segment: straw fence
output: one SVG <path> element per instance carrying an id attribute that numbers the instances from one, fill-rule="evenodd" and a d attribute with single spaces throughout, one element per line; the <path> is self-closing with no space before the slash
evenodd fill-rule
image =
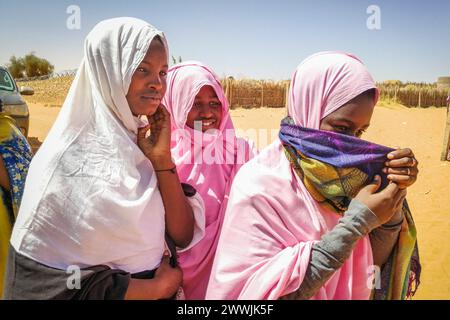
<path id="1" fill-rule="evenodd" d="M 252 80 L 250 79 L 236 80 L 230 77 L 221 80 L 227 98 L 232 109 L 237 108 L 255 108 L 264 107 L 283 108 L 287 106 L 287 102 L 289 85 L 289 81 Z M 377 84 L 381 91 L 380 103 L 398 103 L 410 107 L 445 107 L 450 93 L 450 81 L 448 89 L 439 84 L 409 83 L 404 84 L 397 80 L 393 81 L 387 81 Z M 62 104 L 73 79 L 73 75 L 67 74 L 60 74 L 49 79 L 21 82 L 20 85 L 33 87 L 35 91 L 35 95 L 26 98 L 31 102 L 41 102 L 53 105 Z"/>
<path id="2" fill-rule="evenodd" d="M 230 104 L 232 108 L 241 107 L 248 108 L 263 107 L 285 107 L 287 104 L 289 81 L 281 81 L 277 82 L 271 81 L 245 80 L 236 80 L 228 78 L 221 81 Z M 435 84 L 408 83 L 404 84 L 399 81 L 386 81 L 377 85 L 381 92 L 380 103 L 398 103 L 410 107 L 428 107 L 432 106 L 439 107 L 445 107 L 450 93 L 450 87 L 447 89 Z"/>

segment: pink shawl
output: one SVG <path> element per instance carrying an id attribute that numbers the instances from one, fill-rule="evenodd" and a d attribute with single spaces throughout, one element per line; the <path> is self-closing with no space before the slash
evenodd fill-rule
<path id="1" fill-rule="evenodd" d="M 283 151 L 283 147 L 278 139 L 256 157 L 243 166 L 235 178 L 231 192 L 206 297 L 208 299 L 276 299 L 298 289 L 303 280 L 309 262 L 312 245 L 321 239 L 321 236 L 333 229 L 340 217 L 315 201 L 292 169 Z M 288 113 L 298 125 L 318 129 L 321 119 L 367 89 L 375 88 L 375 84 L 365 66 L 355 57 L 347 54 L 334 52 L 322 52 L 309 57 L 299 65 L 291 80 Z M 351 255 L 316 294 L 312 299 L 368 299 L 371 292 L 368 283 L 370 267 L 373 263 L 372 250 L 367 236 L 357 243 Z"/>
<path id="2" fill-rule="evenodd" d="M 179 253 L 179 260 L 183 273 L 183 288 L 187 299 L 204 299 L 225 210 L 231 183 L 238 169 L 257 152 L 246 140 L 236 137 L 232 121 L 229 114 L 229 106 L 221 85 L 215 74 L 206 66 L 198 62 L 192 61 L 176 65 L 169 70 L 167 82 L 168 88 L 163 103 L 171 114 L 172 118 L 172 152 L 181 181 L 189 184 L 196 188 L 204 200 L 206 221 L 205 237 L 195 246 L 187 251 Z M 203 133 L 192 129 L 185 125 L 187 116 L 200 89 L 206 85 L 213 87 L 222 105 L 222 118 L 219 131 Z"/>

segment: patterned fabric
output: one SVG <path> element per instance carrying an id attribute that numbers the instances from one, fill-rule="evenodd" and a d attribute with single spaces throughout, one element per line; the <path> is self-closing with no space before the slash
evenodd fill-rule
<path id="1" fill-rule="evenodd" d="M 372 297 L 376 300 L 401 300 L 413 297 L 420 283 L 421 268 L 417 242 L 417 231 L 406 199 L 403 206 L 403 213 L 405 217 L 400 232 L 397 244 L 394 248 L 388 260 L 383 267 L 381 274 L 380 289 L 374 289 Z"/>
<path id="2" fill-rule="evenodd" d="M 346 211 L 351 200 L 359 191 L 363 187 L 373 180 L 376 174 L 380 175 L 382 179 L 381 189 L 387 185 L 388 181 L 385 174 L 381 171 L 387 159 L 386 155 L 394 149 L 372 143 L 353 137 L 334 132 L 311 129 L 295 125 L 290 116 L 282 120 L 279 137 L 285 149 L 285 153 L 293 168 L 315 200 L 327 206 L 337 213 L 342 215 Z M 381 275 L 381 289 L 374 290 L 373 299 L 404 299 L 413 295 L 420 282 L 420 266 L 416 236 L 416 230 L 412 216 L 406 201 L 403 210 L 405 217 L 398 241 L 388 261 L 384 266 Z"/>
<path id="3" fill-rule="evenodd" d="M 311 129 L 295 125 L 290 116 L 282 120 L 279 136 L 285 148 L 286 155 L 314 198 L 319 202 L 330 207 L 335 211 L 342 214 L 346 211 L 351 200 L 363 186 L 374 179 L 375 174 L 379 174 L 382 178 L 382 188 L 386 186 L 388 182 L 385 174 L 381 171 L 387 159 L 385 155 L 394 149 L 371 143 L 358 138 L 333 132 Z"/>
<path id="4" fill-rule="evenodd" d="M 1 298 L 3 287 L 3 280 L 7 261 L 9 241 L 13 225 L 18 212 L 24 187 L 25 180 L 32 155 L 31 149 L 26 139 L 15 125 L 15 121 L 11 118 L 5 115 L 0 114 L 0 154 L 3 160 L 3 163 L 7 171 L 10 185 L 10 191 L 6 191 L 4 188 L 0 188 L 0 282 L 0 296 Z"/>

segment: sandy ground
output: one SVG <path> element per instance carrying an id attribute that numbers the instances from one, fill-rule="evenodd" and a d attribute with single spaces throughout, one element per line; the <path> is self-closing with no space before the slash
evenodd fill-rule
<path id="1" fill-rule="evenodd" d="M 422 283 L 414 299 L 450 299 L 450 271 L 446 269 L 450 262 L 450 207 L 449 195 L 450 177 L 450 162 L 440 162 L 440 156 L 445 126 L 446 112 L 444 108 L 410 109 L 401 106 L 391 107 L 378 106 L 374 113 L 371 126 L 363 138 L 370 141 L 389 146 L 409 147 L 413 150 L 419 162 L 420 175 L 418 181 L 408 191 L 408 200 L 417 224 L 420 255 L 422 263 Z M 260 148 L 272 141 L 271 128 L 276 132 L 280 121 L 285 115 L 285 110 L 281 109 L 261 108 L 263 109 L 240 109 L 232 110 L 231 114 L 236 128 L 244 130 L 244 135 L 252 136 L 252 129 L 268 129 L 257 141 Z M 41 104 L 31 103 L 30 108 L 31 117 L 30 126 L 30 136 L 43 141 L 60 109 L 55 107 L 46 107 Z"/>
<path id="2" fill-rule="evenodd" d="M 39 146 L 44 140 L 47 135 L 61 108 L 59 107 L 48 107 L 38 103 L 28 103 L 30 115 L 29 132 L 29 140 L 34 151 L 36 151 Z"/>

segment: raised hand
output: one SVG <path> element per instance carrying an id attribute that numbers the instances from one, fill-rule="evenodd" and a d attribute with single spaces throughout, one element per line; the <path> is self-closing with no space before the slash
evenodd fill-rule
<path id="1" fill-rule="evenodd" d="M 149 123 L 147 126 L 138 129 L 137 144 L 142 151 L 151 162 L 155 170 L 162 169 L 166 169 L 165 167 L 173 165 L 171 159 L 171 153 L 170 148 L 171 136 L 170 115 L 166 108 L 161 104 L 152 116 L 147 116 Z M 147 133 L 150 129 L 150 135 L 146 137 Z"/>
<path id="2" fill-rule="evenodd" d="M 417 180 L 418 172 L 418 162 L 415 158 L 413 153 L 411 149 L 407 148 L 400 149 L 391 152 L 387 156 L 389 160 L 385 162 L 386 168 L 382 169 L 384 173 L 388 174 L 387 178 L 391 181 L 396 183 L 400 189 L 406 188 L 412 185 Z"/>
<path id="3" fill-rule="evenodd" d="M 397 184 L 392 182 L 384 189 L 378 192 L 377 191 L 381 184 L 381 177 L 377 175 L 374 181 L 360 190 L 356 196 L 355 199 L 363 203 L 378 217 L 380 224 L 384 224 L 389 221 L 390 221 L 393 216 L 400 211 L 403 205 L 403 202 L 406 196 L 406 189 L 401 189 Z"/>

